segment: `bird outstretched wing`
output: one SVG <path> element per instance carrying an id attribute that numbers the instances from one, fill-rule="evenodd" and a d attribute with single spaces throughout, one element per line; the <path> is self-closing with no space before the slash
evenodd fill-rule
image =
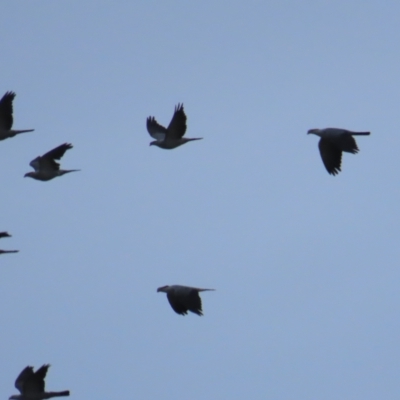
<path id="1" fill-rule="evenodd" d="M 33 367 L 27 366 L 20 374 L 17 378 L 15 383 L 15 387 L 20 391 L 22 395 L 28 398 L 33 397 L 38 394 L 45 392 L 45 379 L 48 369 L 50 365 L 44 365 L 35 372 L 33 371 Z"/>
<path id="2" fill-rule="evenodd" d="M 26 389 L 33 393 L 33 391 L 40 393 L 46 392 L 45 391 L 45 379 L 48 369 L 51 366 L 48 364 L 46 364 L 41 367 L 35 372 L 33 377 L 28 380 L 29 387 Z"/>
<path id="3" fill-rule="evenodd" d="M 186 315 L 190 311 L 202 317 L 202 306 L 201 299 L 197 290 L 196 289 L 192 289 L 183 295 L 182 293 L 177 294 L 173 293 L 167 293 L 167 297 L 169 302 L 171 306 L 175 312 L 181 315 Z"/>
<path id="4" fill-rule="evenodd" d="M 34 375 L 33 369 L 34 368 L 30 366 L 26 366 L 21 372 L 16 379 L 15 383 L 15 387 L 19 390 L 21 394 L 23 394 L 25 389 L 25 385 L 28 380 Z"/>
<path id="5" fill-rule="evenodd" d="M 65 143 L 48 152 L 43 155 L 36 158 L 30 162 L 30 166 L 36 170 L 36 171 L 48 169 L 46 170 L 59 170 L 60 164 L 55 161 L 61 159 L 65 152 L 74 147 L 69 143 Z"/>
<path id="6" fill-rule="evenodd" d="M 74 147 L 69 143 L 65 143 L 61 145 L 44 154 L 42 157 L 42 158 L 51 159 L 56 159 L 58 160 L 62 158 L 66 151 Z"/>
<path id="7" fill-rule="evenodd" d="M 146 122 L 147 129 L 150 135 L 151 136 L 158 141 L 163 141 L 165 138 L 167 133 L 167 129 L 161 125 L 157 123 L 157 122 L 154 117 L 148 117 L 147 120 L 147 124 Z"/>
<path id="8" fill-rule="evenodd" d="M 342 135 L 337 139 L 340 140 L 340 146 L 341 150 L 354 154 L 358 153 L 359 151 L 357 144 L 354 138 L 354 137 L 349 134 L 344 134 L 346 135 Z"/>
<path id="9" fill-rule="evenodd" d="M 336 175 L 341 171 L 341 167 L 342 151 L 333 143 L 329 140 L 325 139 L 320 139 L 319 144 L 319 148 L 321 157 L 324 165 L 329 174 Z"/>
<path id="10" fill-rule="evenodd" d="M 16 95 L 14 92 L 8 91 L 10 92 L 6 92 L 0 101 L 0 129 L 9 130 L 10 130 L 13 124 L 13 101 Z"/>
<path id="11" fill-rule="evenodd" d="M 192 289 L 188 296 L 187 295 L 186 302 L 187 306 L 190 311 L 200 316 L 202 316 L 203 315 L 202 310 L 202 305 L 201 298 L 197 290 Z"/>
<path id="12" fill-rule="evenodd" d="M 185 113 L 184 110 L 183 104 L 178 104 L 175 108 L 174 114 L 171 120 L 167 130 L 168 132 L 168 136 L 174 139 L 181 139 L 184 135 L 186 131 L 187 125 L 186 127 L 186 122 L 187 118 Z"/>
<path id="13" fill-rule="evenodd" d="M 167 298 L 172 308 L 177 314 L 182 315 L 186 315 L 188 311 L 188 309 L 180 300 L 177 296 L 171 293 L 167 293 Z"/>

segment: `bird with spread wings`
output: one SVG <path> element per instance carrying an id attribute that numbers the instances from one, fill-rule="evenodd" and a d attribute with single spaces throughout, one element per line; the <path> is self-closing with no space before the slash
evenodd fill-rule
<path id="1" fill-rule="evenodd" d="M 45 392 L 45 379 L 48 369 L 51 365 L 46 364 L 41 367 L 35 372 L 33 371 L 33 367 L 29 366 L 25 367 L 21 372 L 17 378 L 15 382 L 15 386 L 20 392 L 20 394 L 10 396 L 8 400 L 40 400 L 49 399 L 53 397 L 58 397 L 69 396 L 70 392 L 67 390 L 56 392 Z"/>
<path id="2" fill-rule="evenodd" d="M 13 124 L 13 101 L 16 95 L 14 92 L 8 91 L 3 96 L 0 101 L 0 140 L 2 140 L 16 136 L 17 134 L 34 131 L 34 129 L 19 130 L 15 130 L 11 129 Z"/>
<path id="3" fill-rule="evenodd" d="M 344 129 L 336 128 L 326 128 L 324 129 L 310 129 L 307 134 L 314 134 L 320 137 L 319 146 L 320 154 L 325 167 L 329 174 L 334 175 L 338 174 L 341 170 L 342 151 L 354 154 L 358 153 L 359 150 L 356 142 L 353 136 L 361 136 L 370 135 L 370 132 L 355 132 Z"/>
<path id="4" fill-rule="evenodd" d="M 36 157 L 35 159 L 30 162 L 30 166 L 36 171 L 26 173 L 24 176 L 43 181 L 47 181 L 70 172 L 80 171 L 76 169 L 70 170 L 64 170 L 60 169 L 60 164 L 54 160 L 60 160 L 67 150 L 68 150 L 74 147 L 69 143 L 65 143 L 40 156 Z"/>
<path id="5" fill-rule="evenodd" d="M 213 291 L 216 289 L 203 289 L 179 285 L 168 285 L 157 288 L 157 292 L 163 292 L 167 294 L 167 298 L 173 310 L 178 314 L 182 315 L 186 315 L 190 311 L 200 316 L 203 316 L 202 309 L 202 303 L 198 292 L 209 291 Z"/>
<path id="6" fill-rule="evenodd" d="M 199 140 L 203 138 L 185 138 L 183 137 L 186 131 L 186 122 L 187 118 L 184 109 L 183 104 L 178 104 L 175 108 L 174 114 L 167 129 L 158 123 L 157 122 L 154 117 L 147 117 L 147 129 L 150 136 L 157 140 L 151 142 L 150 145 L 155 145 L 163 149 L 173 149 L 190 141 Z"/>

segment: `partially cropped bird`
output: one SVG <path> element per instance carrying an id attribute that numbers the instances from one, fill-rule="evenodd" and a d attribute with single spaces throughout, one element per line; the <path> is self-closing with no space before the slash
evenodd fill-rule
<path id="1" fill-rule="evenodd" d="M 357 144 L 353 136 L 361 136 L 370 135 L 370 132 L 355 132 L 344 129 L 334 128 L 327 128 L 323 129 L 312 129 L 308 130 L 308 134 L 314 134 L 320 137 L 319 148 L 323 163 L 329 174 L 336 175 L 341 171 L 341 167 L 342 151 L 355 154 L 359 151 Z"/>
<path id="2" fill-rule="evenodd" d="M 81 171 L 76 169 L 68 170 L 64 170 L 60 169 L 60 164 L 54 160 L 60 160 L 67 150 L 71 149 L 73 146 L 68 143 L 64 143 L 43 155 L 36 158 L 30 162 L 30 166 L 36 171 L 26 173 L 23 177 L 30 177 L 37 180 L 46 181 L 50 180 L 56 177 L 61 176 L 67 173 L 77 171 Z"/>
<path id="3" fill-rule="evenodd" d="M 4 232 L 0 232 L 0 238 L 8 237 L 12 237 L 11 236 L 8 232 L 2 231 Z"/>
<path id="4" fill-rule="evenodd" d="M 13 101 L 16 95 L 14 92 L 8 91 L 4 95 L 0 101 L 0 140 L 2 140 L 16 136 L 17 134 L 34 131 L 34 129 L 19 130 L 15 130 L 11 129 L 13 124 Z"/>
<path id="5" fill-rule="evenodd" d="M 167 298 L 173 310 L 178 314 L 182 315 L 186 315 L 190 311 L 200 316 L 203 316 L 202 310 L 202 306 L 201 299 L 198 292 L 209 291 L 213 291 L 216 289 L 204 289 L 185 286 L 179 285 L 167 285 L 158 288 L 156 292 L 163 292 L 167 294 Z"/>
<path id="6" fill-rule="evenodd" d="M 17 250 L 0 250 L 0 254 L 15 253 L 20 252 Z M 0 238 L 11 237 L 11 236 L 8 232 L 2 231 L 4 232 L 0 232 Z"/>
<path id="7" fill-rule="evenodd" d="M 147 129 L 150 135 L 156 140 L 151 142 L 150 145 L 155 145 L 163 149 L 173 149 L 190 141 L 199 140 L 203 138 L 185 138 L 183 137 L 186 131 L 186 120 L 187 118 L 184 111 L 183 104 L 178 104 L 175 108 L 174 114 L 168 127 L 166 128 L 157 123 L 154 117 L 147 117 Z"/>
<path id="8" fill-rule="evenodd" d="M 50 365 L 42 365 L 36 372 L 33 371 L 33 367 L 29 366 L 23 369 L 17 378 L 15 382 L 15 387 L 19 390 L 21 394 L 9 396 L 9 400 L 39 400 L 52 398 L 57 397 L 69 396 L 70 392 L 67 390 L 56 392 L 45 392 L 45 379 L 48 369 Z"/>
<path id="9" fill-rule="evenodd" d="M 13 253 L 17 253 L 20 251 L 18 250 L 0 250 L 0 255 L 2 254 Z"/>

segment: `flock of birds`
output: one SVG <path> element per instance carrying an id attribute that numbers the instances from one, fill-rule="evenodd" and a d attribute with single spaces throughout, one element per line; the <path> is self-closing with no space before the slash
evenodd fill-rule
<path id="1" fill-rule="evenodd" d="M 319 150 L 324 165 L 329 174 L 335 175 L 341 171 L 342 152 L 347 152 L 355 154 L 359 151 L 357 144 L 353 136 L 369 135 L 371 132 L 355 132 L 343 129 L 333 128 L 310 129 L 307 134 L 314 134 L 320 137 L 319 144 Z M 203 139 L 201 138 L 185 138 L 187 118 L 182 104 L 178 104 L 175 108 L 173 116 L 167 128 L 159 124 L 154 117 L 148 117 L 146 125 L 148 132 L 155 140 L 149 143 L 163 149 L 173 149 L 188 142 Z M 8 399 L 23 400 L 39 400 L 71 395 L 69 391 L 45 392 L 45 378 L 49 367 L 47 363 L 36 371 L 30 366 L 25 367 L 18 376 L 15 382 L 15 386 L 21 394 L 13 395 Z M 189 311 L 202 317 L 202 305 L 199 293 L 205 291 L 211 291 L 216 289 L 206 289 L 177 285 L 167 285 L 158 288 L 157 292 L 165 292 L 170 305 L 175 312 L 180 315 L 186 315 Z M 69 143 L 64 143 L 31 161 L 30 166 L 35 170 L 24 175 L 40 181 L 47 181 L 71 172 L 80 171 L 76 169 L 60 169 L 60 164 L 55 160 L 60 160 L 68 150 L 74 147 Z M 5 93 L 0 102 L 0 140 L 11 138 L 18 134 L 35 131 L 34 129 L 16 130 L 12 129 L 13 123 L 13 101 L 16 94 L 10 91 Z M 18 252 L 18 250 L 0 250 L 0 254 Z M 0 232 L 0 238 L 12 236 L 5 232 Z"/>

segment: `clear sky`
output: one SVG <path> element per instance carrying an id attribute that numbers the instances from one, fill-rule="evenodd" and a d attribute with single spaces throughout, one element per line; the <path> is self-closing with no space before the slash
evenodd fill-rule
<path id="1" fill-rule="evenodd" d="M 0 142 L 1 227 L 14 237 L 0 240 L 1 249 L 19 249 L 21 253 L 1 256 L 0 349 L 0 398 L 16 393 L 13 380 L 26 365 L 52 364 L 46 383 L 49 390 L 70 389 L 73 399 L 259 400 L 398 400 L 400 392 L 399 190 L 400 8 L 399 1 L 118 1 L 2 1 L 0 94 L 15 90 L 14 129 L 35 128 L 34 132 Z M 344 154 L 341 173 L 334 178 L 327 173 L 318 154 L 318 137 L 306 134 L 308 129 L 330 126 L 372 132 L 371 136 L 357 138 L 360 154 Z M 176 104 L 183 101 L 188 118 L 187 137 L 205 137 L 171 151 L 150 147 L 145 118 L 153 114 L 160 124 L 168 125 Z M 218 289 L 202 295 L 204 316 L 177 316 L 157 288 L 171 283 Z M 65 142 L 75 145 L 62 159 L 62 167 L 83 170 L 45 183 L 23 177 L 32 159 Z"/>

